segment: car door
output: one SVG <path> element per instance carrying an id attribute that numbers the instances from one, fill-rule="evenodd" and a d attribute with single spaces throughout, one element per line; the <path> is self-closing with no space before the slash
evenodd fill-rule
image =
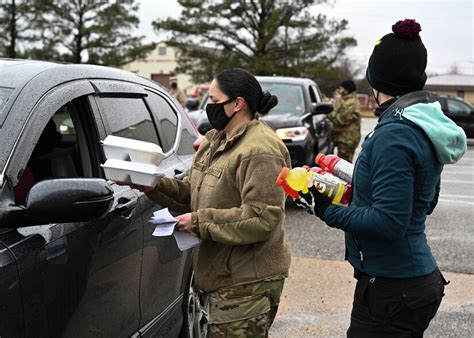
<path id="1" fill-rule="evenodd" d="M 1 237 L 2 241 L 16 259 L 21 281 L 25 336 L 45 337 L 112 336 L 130 335 L 138 330 L 140 317 L 139 300 L 139 286 L 142 255 L 142 230 L 138 197 L 135 191 L 127 187 L 114 186 L 114 205 L 104 218 L 86 222 L 42 224 L 20 227 Z M 36 105 L 12 154 L 12 159 L 7 170 L 7 178 L 16 185 L 23 184 L 21 173 L 31 171 L 34 181 L 59 177 L 103 177 L 98 160 L 100 156 L 99 141 L 106 134 L 91 95 L 95 91 L 88 81 L 76 81 L 50 90 Z M 11 193 L 1 197 L 8 199 Z M 9 116 L 16 115 L 13 110 Z"/>
<path id="2" fill-rule="evenodd" d="M 142 86 L 126 83 L 114 83 L 110 81 L 93 81 L 94 86 L 98 89 L 98 100 L 102 117 L 104 121 L 107 134 L 143 141 L 150 142 L 160 145 L 166 154 L 166 158 L 159 165 L 160 171 L 168 177 L 182 178 L 186 173 L 186 167 L 177 155 L 181 133 L 181 119 L 171 105 L 171 101 L 164 95 L 152 90 L 145 90 Z M 159 237 L 152 236 L 155 226 L 149 222 L 153 212 L 162 208 L 149 199 L 142 193 L 138 192 L 140 201 L 143 224 L 143 257 L 140 288 L 140 310 L 141 314 L 140 333 L 145 336 L 150 336 L 158 333 L 163 336 L 173 336 L 178 334 L 182 317 L 182 294 L 185 282 L 182 276 L 188 276 L 190 269 L 189 261 L 190 252 L 180 252 L 173 236 Z"/>
<path id="3" fill-rule="evenodd" d="M 0 335 L 7 337 L 20 337 L 23 332 L 23 315 L 21 291 L 19 273 L 15 259 L 12 253 L 8 248 L 1 240 L 10 230 L 6 229 L 0 229 L 0 314 Z"/>
<path id="4" fill-rule="evenodd" d="M 331 123 L 326 115 L 322 114 L 313 114 L 312 119 L 316 137 L 317 141 L 317 149 L 315 149 L 315 153 L 319 152 L 323 152 L 325 153 L 329 151 L 331 140 L 330 132 L 331 130 Z M 318 89 L 315 85 L 308 85 L 309 96 L 311 100 L 311 106 L 314 107 L 317 103 L 321 102 Z"/>

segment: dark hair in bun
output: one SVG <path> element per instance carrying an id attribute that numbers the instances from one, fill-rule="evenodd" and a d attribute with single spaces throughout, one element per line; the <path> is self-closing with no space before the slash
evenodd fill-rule
<path id="1" fill-rule="evenodd" d="M 267 114 L 271 109 L 277 105 L 278 101 L 277 97 L 267 92 L 264 93 L 260 84 L 255 77 L 255 76 L 243 69 L 236 68 L 234 69 L 226 70 L 222 72 L 215 77 L 219 89 L 230 98 L 243 97 L 247 104 L 251 113 L 254 115 L 258 112 L 260 114 Z"/>
<path id="2" fill-rule="evenodd" d="M 266 114 L 274 107 L 278 104 L 278 99 L 276 96 L 272 95 L 267 91 L 264 91 L 258 107 L 258 113 L 262 114 L 262 115 Z"/>

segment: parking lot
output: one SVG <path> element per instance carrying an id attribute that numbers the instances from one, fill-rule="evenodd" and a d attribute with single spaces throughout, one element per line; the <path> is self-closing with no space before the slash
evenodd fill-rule
<path id="1" fill-rule="evenodd" d="M 286 284 L 279 312 L 271 331 L 273 337 L 344 337 L 349 323 L 352 298 L 355 283 L 349 263 L 344 261 L 344 247 L 343 232 L 330 228 L 317 218 L 295 208 L 288 208 L 286 215 L 286 230 L 292 249 L 293 257 L 289 277 Z M 474 337 L 474 239 L 474 228 L 472 224 L 474 213 L 474 142 L 470 140 L 468 151 L 459 163 L 445 166 L 443 173 L 441 192 L 438 205 L 434 213 L 427 219 L 427 235 L 430 246 L 441 270 L 451 282 L 446 288 L 446 295 L 439 311 L 426 333 L 426 337 Z M 363 134 L 367 134 L 376 123 L 376 119 L 363 118 Z"/>

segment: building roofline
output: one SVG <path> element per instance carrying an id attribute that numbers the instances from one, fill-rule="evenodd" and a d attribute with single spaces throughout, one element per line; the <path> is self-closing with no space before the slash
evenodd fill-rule
<path id="1" fill-rule="evenodd" d="M 455 90 L 474 90 L 474 85 L 456 85 L 438 84 L 426 84 L 424 88 L 428 90 L 438 89 Z"/>

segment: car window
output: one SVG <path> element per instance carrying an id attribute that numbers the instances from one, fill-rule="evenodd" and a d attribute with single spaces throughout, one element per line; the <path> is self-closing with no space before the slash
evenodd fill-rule
<path id="1" fill-rule="evenodd" d="M 47 123 L 42 132 L 30 157 L 26 166 L 22 172 L 18 182 L 14 188 L 15 201 L 18 203 L 23 203 L 28 192 L 35 183 L 45 179 L 71 177 L 92 177 L 91 161 L 90 152 L 88 146 L 84 140 L 84 128 L 80 128 L 81 134 L 76 136 L 77 125 L 82 123 L 77 110 L 77 106 L 82 98 L 78 98 L 60 108 Z M 91 129 L 86 131 L 90 134 L 94 133 Z M 83 116 L 85 111 L 81 111 Z"/>
<path id="2" fill-rule="evenodd" d="M 199 108 L 199 109 L 204 110 L 206 110 L 207 103 L 209 98 L 209 92 L 207 92 L 200 103 Z"/>
<path id="3" fill-rule="evenodd" d="M 317 102 L 322 102 L 323 98 L 322 100 L 323 97 L 320 90 L 318 86 L 313 85 L 312 87 L 315 93 L 317 98 Z"/>
<path id="4" fill-rule="evenodd" d="M 305 111 L 305 104 L 303 92 L 303 87 L 299 85 L 281 83 L 261 82 L 261 85 L 264 91 L 267 90 L 273 95 L 278 96 L 278 105 L 271 110 L 268 114 L 275 115 L 283 114 L 302 115 Z"/>
<path id="5" fill-rule="evenodd" d="M 182 126 L 179 147 L 178 145 L 177 154 L 180 155 L 193 155 L 195 152 L 193 145 L 194 142 L 198 136 L 197 131 L 193 125 L 191 119 L 188 117 L 182 117 Z"/>
<path id="6" fill-rule="evenodd" d="M 3 110 L 4 106 L 5 107 L 8 100 L 10 96 L 13 91 L 13 88 L 1 87 L 0 88 L 0 115 L 2 114 Z"/>
<path id="7" fill-rule="evenodd" d="M 305 111 L 305 105 L 303 89 L 302 85 L 287 84 L 281 83 L 261 82 L 262 90 L 267 90 L 273 95 L 278 96 L 278 105 L 270 110 L 269 115 L 287 114 L 298 115 L 302 115 Z M 209 95 L 207 94 L 203 100 L 201 104 L 200 109 L 205 110 L 207 105 Z"/>
<path id="8" fill-rule="evenodd" d="M 164 152 L 171 150 L 175 142 L 177 131 L 178 121 L 178 117 L 175 111 L 168 103 L 164 98 L 157 94 L 152 92 L 148 92 L 148 95 L 145 100 L 156 121 L 158 121 L 158 131 L 162 145 L 162 148 Z"/>
<path id="9" fill-rule="evenodd" d="M 452 99 L 448 99 L 448 110 L 451 114 L 460 115 L 469 115 L 471 110 L 471 108 L 467 105 L 457 100 Z"/>
<path id="10" fill-rule="evenodd" d="M 70 116 L 67 112 L 63 111 L 58 111 L 53 117 L 53 118 L 58 129 L 58 132 L 62 134 L 63 135 L 75 135 L 75 127 Z"/>
<path id="11" fill-rule="evenodd" d="M 145 103 L 141 97 L 131 98 L 130 97 L 102 96 L 100 99 L 101 111 L 109 127 L 108 133 L 109 132 L 116 136 L 154 143 L 160 145 L 154 123 Z"/>
<path id="12" fill-rule="evenodd" d="M 309 93 L 310 95 L 311 103 L 317 103 L 318 101 L 317 102 L 317 97 L 313 87 L 312 86 L 308 86 Z"/>

